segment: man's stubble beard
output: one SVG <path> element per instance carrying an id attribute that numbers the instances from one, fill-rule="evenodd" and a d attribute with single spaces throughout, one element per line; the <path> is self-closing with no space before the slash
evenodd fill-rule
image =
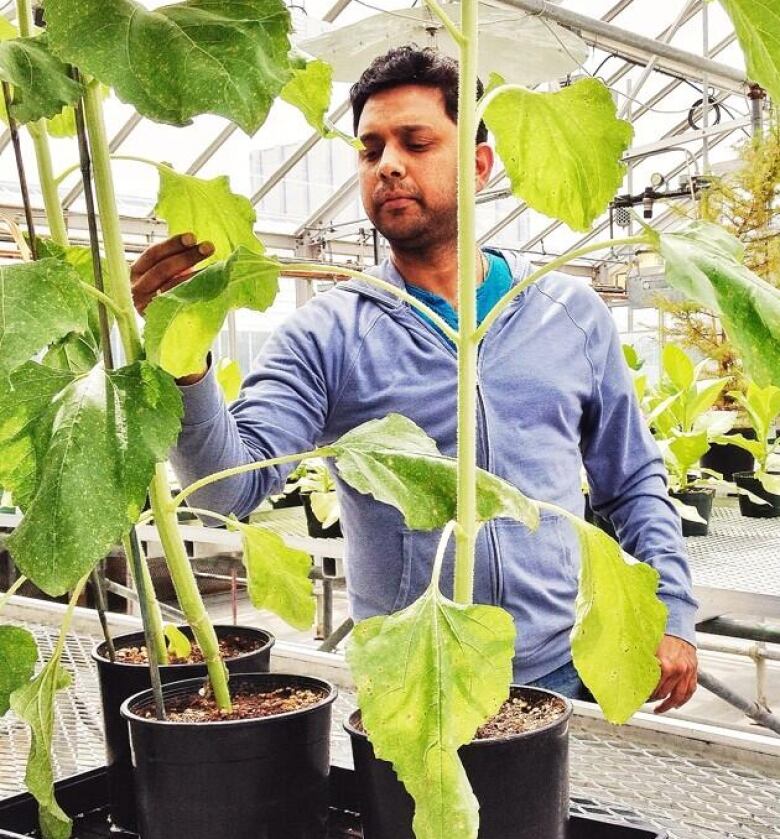
<path id="1" fill-rule="evenodd" d="M 436 250 L 450 244 L 455 248 L 457 244 L 457 206 L 445 212 L 436 214 L 425 213 L 407 232 L 393 232 L 392 225 L 385 225 L 379 219 L 379 212 L 371 221 L 390 246 L 394 253 L 414 254 L 417 258 L 428 252 Z"/>

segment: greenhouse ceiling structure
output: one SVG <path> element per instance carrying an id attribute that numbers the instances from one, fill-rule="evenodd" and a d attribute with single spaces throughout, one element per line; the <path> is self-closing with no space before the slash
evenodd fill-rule
<path id="1" fill-rule="evenodd" d="M 565 0 L 556 4 L 539 0 L 491 0 L 481 11 L 483 49 L 490 49 L 491 65 L 511 74 L 509 79 L 548 90 L 588 75 L 602 78 L 613 93 L 620 115 L 633 123 L 634 141 L 626 156 L 628 172 L 622 193 L 640 196 L 649 187 L 679 196 L 638 206 L 653 225 L 671 225 L 685 208 L 697 175 L 705 171 L 724 171 L 735 157 L 734 144 L 750 135 L 752 123 L 761 119 L 765 99 L 750 100 L 742 59 L 731 25 L 720 6 L 700 0 L 660 4 L 654 0 Z M 166 236 L 166 225 L 154 217 L 157 171 L 133 159 L 151 148 L 177 170 L 202 177 L 229 176 L 233 190 L 249 197 L 257 210 L 257 234 L 276 254 L 360 264 L 372 264 L 384 251 L 358 201 L 354 151 L 342 142 L 313 136 L 299 112 L 280 100 L 263 128 L 250 138 L 220 116 L 200 116 L 185 130 L 152 123 L 112 96 L 106 105 L 124 233 L 129 255 Z M 331 117 L 339 127 L 351 132 L 347 90 L 368 60 L 391 45 L 414 40 L 447 49 L 449 39 L 421 4 L 355 0 L 298 0 L 291 5 L 298 45 L 334 63 L 336 70 Z M 573 247 L 635 224 L 619 211 L 603 216 L 585 237 L 509 198 L 508 183 L 499 167 L 479 201 L 478 230 L 482 242 L 517 249 L 542 262 Z M 0 212 L 22 221 L 22 203 L 10 133 L 6 129 L 0 138 Z M 74 169 L 59 184 L 72 239 L 87 241 L 87 216 L 79 172 Z M 568 269 L 592 276 L 597 287 L 610 288 L 626 254 L 610 253 Z M 31 142 L 22 131 L 23 152 L 37 224 L 45 225 Z M 52 142 L 55 172 L 65 172 L 78 162 L 78 150 L 73 138 Z M 309 295 L 309 285 L 300 283 L 298 303 Z M 4 14 L 13 18 L 13 3 L 5 3 Z"/>

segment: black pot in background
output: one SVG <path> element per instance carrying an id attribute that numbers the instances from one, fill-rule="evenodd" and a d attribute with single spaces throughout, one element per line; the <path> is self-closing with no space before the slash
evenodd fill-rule
<path id="1" fill-rule="evenodd" d="M 152 691 L 136 695 L 122 704 L 122 715 L 128 721 L 133 749 L 140 837 L 148 839 L 323 839 L 327 819 L 331 710 L 338 691 L 329 683 L 309 677 L 277 674 L 244 674 L 232 681 L 232 686 L 248 685 L 262 691 L 289 685 L 323 691 L 323 701 L 308 708 L 265 718 L 207 723 L 174 723 L 141 717 L 137 713 L 153 708 Z M 202 685 L 198 679 L 167 685 L 164 689 L 165 700 L 194 693 Z"/>
<path id="2" fill-rule="evenodd" d="M 742 471 L 751 471 L 754 464 L 753 455 L 748 451 L 733 444 L 726 445 L 713 443 L 710 448 L 700 460 L 701 466 L 721 474 L 726 481 L 733 481 L 734 473 Z M 756 439 L 756 431 L 752 428 L 734 428 L 727 432 L 726 435 L 740 435 L 752 440 Z"/>
<path id="3" fill-rule="evenodd" d="M 767 518 L 780 516 L 780 495 L 772 493 L 765 489 L 752 471 L 734 473 L 734 481 L 738 486 L 767 501 L 766 505 L 758 504 L 752 501 L 745 494 L 740 494 L 738 499 L 741 514 L 746 517 Z"/>
<path id="4" fill-rule="evenodd" d="M 305 493 L 302 497 L 307 523 L 308 534 L 313 538 L 341 538 L 342 534 L 341 525 L 339 521 L 325 529 L 312 510 L 310 495 Z"/>
<path id="5" fill-rule="evenodd" d="M 682 529 L 683 536 L 707 536 L 708 532 L 715 492 L 714 488 L 704 487 L 678 492 L 670 491 L 669 495 L 683 503 L 696 509 L 701 517 L 705 519 L 705 523 L 694 522 L 681 517 Z"/>
<path id="6" fill-rule="evenodd" d="M 508 737 L 474 741 L 458 751 L 480 808 L 479 839 L 566 839 L 569 816 L 569 770 L 568 749 L 569 721 L 572 711 L 571 702 L 553 693 L 566 703 L 566 710 L 557 720 L 542 729 Z M 371 744 L 366 735 L 353 726 L 359 712 L 354 712 L 344 726 L 350 735 L 361 802 L 361 816 L 365 839 L 412 839 L 413 801 L 397 778 L 391 764 L 376 758 Z M 543 689 L 513 686 L 513 694 L 526 696 L 552 693 Z"/>
<path id="7" fill-rule="evenodd" d="M 276 500 L 269 499 L 269 502 L 272 508 L 277 509 L 296 507 L 303 505 L 303 497 L 300 492 L 300 488 L 296 488 L 289 493 L 280 495 Z"/>
<path id="8" fill-rule="evenodd" d="M 137 830 L 135 800 L 129 738 L 126 721 L 120 715 L 120 707 L 127 698 L 151 687 L 148 666 L 110 661 L 103 642 L 93 647 L 92 656 L 97 665 L 104 724 L 111 823 L 116 827 L 132 832 Z M 251 672 L 266 672 L 269 668 L 270 652 L 275 640 L 271 634 L 263 630 L 244 626 L 215 626 L 218 638 L 235 635 L 260 642 L 261 646 L 256 650 L 225 660 L 230 673 Z M 207 671 L 204 663 L 163 665 L 160 670 L 162 684 L 197 677 L 204 678 Z M 116 648 L 140 646 L 145 644 L 144 632 L 137 632 L 113 638 Z M 192 633 L 190 627 L 179 627 L 192 640 Z"/>

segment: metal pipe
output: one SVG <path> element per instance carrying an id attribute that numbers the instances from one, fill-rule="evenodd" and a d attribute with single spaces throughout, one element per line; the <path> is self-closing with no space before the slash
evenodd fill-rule
<path id="1" fill-rule="evenodd" d="M 744 623 L 727 618 L 717 617 L 703 622 L 697 625 L 697 631 L 707 634 L 780 644 L 780 630 L 765 626 Z"/>
<path id="2" fill-rule="evenodd" d="M 546 0 L 488 0 L 489 5 L 523 11 L 552 20 L 577 32 L 586 43 L 603 50 L 614 53 L 628 60 L 638 61 L 645 64 L 655 56 L 658 68 L 685 78 L 692 76 L 699 77 L 706 74 L 710 83 L 734 92 L 743 92 L 747 81 L 744 71 L 649 38 L 591 17 L 573 12 L 559 6 L 553 6 Z"/>
<path id="3" fill-rule="evenodd" d="M 746 699 L 732 690 L 722 682 L 708 673 L 700 671 L 698 677 L 698 684 L 703 687 L 742 712 L 751 719 L 774 732 L 780 734 L 780 718 L 763 708 L 757 703 Z"/>
<path id="4" fill-rule="evenodd" d="M 780 661 L 780 652 L 763 648 L 760 642 L 754 644 L 749 646 L 731 646 L 727 644 L 714 641 L 699 640 L 697 643 L 698 648 L 703 651 L 734 655 L 750 658 L 755 661 L 761 658 L 770 661 Z"/>
<path id="5" fill-rule="evenodd" d="M 138 603 L 138 595 L 133 589 L 111 580 L 105 579 L 105 586 L 107 591 L 117 595 L 132 603 Z M 178 623 L 186 622 L 184 613 L 177 609 L 164 603 L 160 602 L 158 604 L 162 615 L 173 622 Z"/>

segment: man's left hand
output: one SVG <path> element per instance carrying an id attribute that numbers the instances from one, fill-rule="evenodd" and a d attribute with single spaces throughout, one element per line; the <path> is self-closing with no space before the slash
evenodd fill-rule
<path id="1" fill-rule="evenodd" d="M 676 636 L 664 635 L 656 654 L 661 666 L 661 678 L 649 701 L 663 700 L 659 706 L 654 709 L 654 713 L 660 714 L 683 705 L 690 699 L 696 689 L 698 666 L 696 647 Z"/>

